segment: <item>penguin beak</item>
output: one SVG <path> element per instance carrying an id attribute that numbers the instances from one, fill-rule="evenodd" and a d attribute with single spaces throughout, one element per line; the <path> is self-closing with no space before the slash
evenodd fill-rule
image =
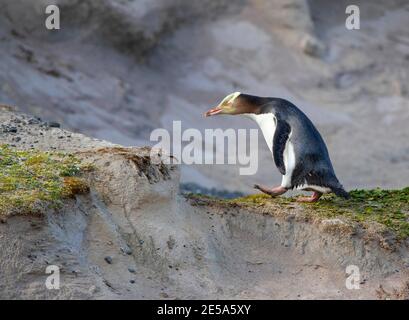
<path id="1" fill-rule="evenodd" d="M 222 110 L 222 108 L 218 107 L 216 107 L 211 109 L 205 113 L 205 117 L 212 116 L 217 114 L 221 112 Z"/>

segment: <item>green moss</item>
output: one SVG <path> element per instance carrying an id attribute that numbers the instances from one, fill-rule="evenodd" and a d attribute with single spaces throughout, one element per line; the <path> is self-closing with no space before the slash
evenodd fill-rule
<path id="1" fill-rule="evenodd" d="M 256 204 L 260 205 L 264 204 L 268 201 L 273 201 L 278 204 L 288 204 L 294 202 L 295 200 L 294 198 L 286 197 L 280 197 L 272 198 L 271 196 L 264 194 L 252 194 L 254 195 L 250 195 L 230 200 L 225 200 L 228 201 L 238 204 Z"/>
<path id="2" fill-rule="evenodd" d="M 354 190 L 350 192 L 351 200 L 345 200 L 333 195 L 327 195 L 319 202 L 310 205 L 309 209 L 313 212 L 329 217 L 345 216 L 364 225 L 368 222 L 376 222 L 382 225 L 387 229 L 394 232 L 398 238 L 405 238 L 409 237 L 409 187 L 399 190 L 384 190 L 380 189 L 366 190 Z M 309 204 L 302 204 L 306 206 Z"/>
<path id="3" fill-rule="evenodd" d="M 0 145 L 0 215 L 6 216 L 18 214 L 40 214 L 47 208 L 56 208 L 60 207 L 64 198 L 72 197 L 76 194 L 87 192 L 88 188 L 84 180 L 80 179 L 80 175 L 84 170 L 80 160 L 73 155 L 59 152 L 44 152 L 36 150 L 18 150 L 7 145 Z"/>
<path id="4" fill-rule="evenodd" d="M 351 199 L 347 200 L 338 197 L 332 194 L 325 195 L 316 203 L 301 203 L 299 204 L 307 215 L 325 218 L 345 218 L 348 220 L 357 222 L 365 228 L 372 222 L 378 223 L 387 230 L 393 231 L 399 239 L 404 239 L 409 237 L 409 187 L 399 190 L 384 190 L 380 189 L 366 190 L 354 190 L 350 192 Z M 295 208 L 296 198 L 279 197 L 273 198 L 264 194 L 257 194 L 229 200 L 218 200 L 224 203 L 248 206 L 255 206 L 260 207 L 267 203 L 279 205 L 284 208 L 289 207 Z"/>

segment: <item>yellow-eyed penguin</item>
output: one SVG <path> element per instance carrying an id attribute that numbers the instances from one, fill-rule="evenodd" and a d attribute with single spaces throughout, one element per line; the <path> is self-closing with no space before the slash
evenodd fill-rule
<path id="1" fill-rule="evenodd" d="M 324 140 L 309 118 L 292 103 L 284 99 L 279 98 L 259 97 L 236 92 L 226 96 L 218 106 L 206 112 L 204 116 L 211 116 L 224 114 L 231 115 L 243 114 L 256 121 L 261 129 L 268 146 L 273 156 L 274 162 L 282 175 L 282 183 L 279 187 L 270 188 L 255 184 L 255 188 L 272 196 L 278 196 L 293 188 L 301 190 L 313 191 L 313 196 L 306 198 L 297 198 L 302 202 L 316 202 L 325 193 L 333 192 L 337 195 L 349 199 L 349 195 L 344 189 L 336 177 Z"/>

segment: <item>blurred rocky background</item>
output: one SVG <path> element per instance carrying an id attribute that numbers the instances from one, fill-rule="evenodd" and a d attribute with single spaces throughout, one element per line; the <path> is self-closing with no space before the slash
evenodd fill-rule
<path id="1" fill-rule="evenodd" d="M 20 109 L 48 121 L 59 122 L 64 128 L 124 145 L 152 145 L 150 134 L 154 128 L 172 128 L 172 121 L 181 120 L 184 128 L 257 128 L 250 120 L 239 117 L 217 117 L 204 120 L 203 113 L 229 93 L 236 91 L 265 96 L 280 96 L 293 101 L 314 121 L 327 143 L 337 175 L 346 188 L 396 188 L 409 185 L 409 2 L 404 0 L 380 0 L 354 1 L 361 13 L 361 30 L 347 30 L 345 25 L 347 1 L 303 0 L 81 0 L 0 0 L 0 103 L 18 105 Z M 230 192 L 252 192 L 253 183 L 276 184 L 281 179 L 265 143 L 260 135 L 259 148 L 259 170 L 255 176 L 240 176 L 237 165 L 208 165 L 182 166 L 182 181 L 188 190 L 226 190 Z M 51 32 L 45 28 L 45 6 L 56 3 L 61 11 L 61 30 Z"/>

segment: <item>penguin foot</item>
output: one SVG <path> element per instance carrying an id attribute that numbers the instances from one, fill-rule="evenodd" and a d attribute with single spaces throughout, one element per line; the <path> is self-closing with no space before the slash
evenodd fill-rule
<path id="1" fill-rule="evenodd" d="M 260 191 L 269 195 L 273 197 L 278 196 L 284 194 L 287 190 L 287 189 L 281 186 L 276 187 L 272 188 L 269 188 L 261 185 L 255 184 L 254 187 L 256 189 L 260 190 Z"/>
<path id="2" fill-rule="evenodd" d="M 322 195 L 322 193 L 316 192 L 315 191 L 311 197 L 301 197 L 297 198 L 297 202 L 303 202 L 312 203 L 317 202 Z"/>

